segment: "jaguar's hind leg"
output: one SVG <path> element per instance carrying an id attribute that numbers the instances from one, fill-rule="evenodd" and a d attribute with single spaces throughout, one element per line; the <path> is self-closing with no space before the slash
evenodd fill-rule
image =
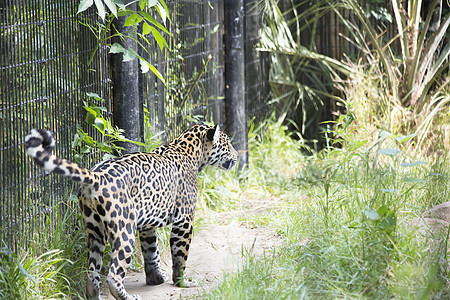
<path id="1" fill-rule="evenodd" d="M 99 297 L 101 281 L 100 278 L 100 273 L 103 263 L 103 255 L 106 243 L 106 230 L 102 223 L 98 221 L 100 217 L 88 207 L 84 205 L 85 199 L 80 196 L 80 205 L 83 216 L 87 238 L 88 260 L 88 269 L 86 289 L 87 299 L 98 299 Z"/>
<path id="2" fill-rule="evenodd" d="M 95 224 L 88 220 L 86 223 L 87 243 L 88 251 L 88 268 L 87 281 L 86 292 L 88 298 L 99 299 L 100 284 L 101 285 L 100 273 L 102 266 L 103 260 L 103 256 L 106 243 L 105 231 L 104 228 Z"/>
<path id="3" fill-rule="evenodd" d="M 140 231 L 139 236 L 145 264 L 146 282 L 147 285 L 157 285 L 163 283 L 166 279 L 166 275 L 161 271 L 160 266 L 160 257 L 159 253 L 157 236 L 156 227 L 151 229 L 145 230 Z"/>
<path id="4" fill-rule="evenodd" d="M 118 231 L 122 233 L 112 233 L 110 238 L 111 250 L 111 264 L 107 280 L 111 294 L 118 300 L 135 300 L 142 299 L 137 295 L 130 295 L 125 289 L 123 282 L 131 261 L 134 245 L 136 229 L 135 228 L 128 230 L 131 231 L 127 233 Z"/>

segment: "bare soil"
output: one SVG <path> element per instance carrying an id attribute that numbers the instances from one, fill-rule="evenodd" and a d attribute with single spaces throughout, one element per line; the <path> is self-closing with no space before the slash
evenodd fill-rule
<path id="1" fill-rule="evenodd" d="M 132 294 L 139 294 L 144 300 L 159 299 L 171 299 L 200 298 L 202 294 L 216 286 L 223 277 L 224 272 L 234 272 L 243 264 L 244 260 L 243 255 L 250 253 L 259 256 L 265 253 L 269 254 L 271 249 L 275 248 L 281 243 L 281 239 L 271 229 L 263 228 L 249 228 L 237 221 L 232 221 L 226 224 L 207 225 L 194 235 L 190 249 L 186 273 L 188 277 L 193 278 L 199 283 L 199 286 L 194 288 L 180 288 L 174 286 L 171 279 L 160 285 L 156 286 L 149 286 L 145 284 L 145 274 L 143 272 L 129 272 L 125 280 L 125 286 L 128 292 Z M 165 251 L 161 257 L 162 261 L 161 267 L 167 273 L 169 278 L 171 278 L 171 260 L 168 251 Z M 103 298 L 109 300 L 115 300 L 107 291 L 103 291 Z"/>

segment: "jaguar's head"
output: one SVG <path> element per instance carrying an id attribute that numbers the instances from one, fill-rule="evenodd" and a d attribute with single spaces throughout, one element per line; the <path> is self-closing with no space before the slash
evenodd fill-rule
<path id="1" fill-rule="evenodd" d="M 198 125 L 203 127 L 204 132 L 205 132 L 203 140 L 203 158 L 201 162 L 199 168 L 199 172 L 207 165 L 215 166 L 219 168 L 227 170 L 231 170 L 236 164 L 238 159 L 238 154 L 232 145 L 230 139 L 227 134 L 221 131 L 220 130 L 218 125 L 214 126 L 202 125 Z"/>

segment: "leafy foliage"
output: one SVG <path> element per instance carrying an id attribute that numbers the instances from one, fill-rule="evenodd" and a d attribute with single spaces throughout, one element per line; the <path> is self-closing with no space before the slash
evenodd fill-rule
<path id="1" fill-rule="evenodd" d="M 0 295 L 2 299 L 24 299 L 28 296 L 24 291 L 33 281 L 33 279 L 23 266 L 17 259 L 16 255 L 9 250 L 5 248 L 0 249 L 1 260 L 0 261 Z"/>
<path id="2" fill-rule="evenodd" d="M 305 31 L 310 29 L 314 31 L 318 20 L 327 10 L 322 7 L 324 1 L 317 1 L 306 10 L 301 11 L 305 3 L 292 4 L 292 8 L 283 13 L 275 0 L 265 0 L 264 19 L 259 50 L 269 52 L 271 59 L 271 67 L 269 75 L 269 79 L 273 94 L 271 102 L 277 104 L 279 117 L 283 120 L 287 117 L 296 120 L 295 115 L 297 110 L 301 111 L 302 116 L 298 125 L 303 133 L 311 124 L 320 122 L 320 109 L 323 105 L 323 98 L 333 97 L 333 78 L 340 78 L 341 74 L 349 75 L 354 71 L 345 64 L 327 56 L 315 52 L 315 38 L 313 34 L 305 47 L 302 37 Z M 286 15 L 292 15 L 292 19 L 288 19 Z"/>
<path id="3" fill-rule="evenodd" d="M 111 158 L 121 154 L 121 151 L 125 149 L 115 143 L 120 142 L 129 142 L 143 147 L 147 145 L 140 142 L 130 140 L 124 137 L 124 130 L 118 128 L 113 126 L 110 119 L 103 116 L 107 111 L 105 107 L 101 107 L 96 105 L 91 102 L 84 101 L 84 108 L 87 112 L 85 121 L 89 125 L 99 133 L 101 140 L 97 140 L 84 131 L 79 125 L 77 128 L 77 132 L 72 143 L 72 148 L 79 149 L 77 154 L 74 157 L 77 162 L 81 162 L 82 156 L 95 151 L 99 151 L 104 153 L 103 160 Z M 87 93 L 87 96 L 92 98 L 99 102 L 103 102 L 104 100 L 94 93 Z"/>
<path id="4" fill-rule="evenodd" d="M 399 131 L 405 133 L 417 130 L 418 137 L 410 142 L 415 143 L 416 151 L 421 146 L 424 139 L 433 135 L 437 135 L 436 139 L 442 138 L 438 132 L 442 129 L 432 130 L 431 124 L 445 127 L 446 118 L 438 118 L 444 116 L 448 104 L 449 80 L 447 75 L 450 51 L 448 39 L 448 27 L 450 23 L 450 15 L 443 15 L 436 28 L 432 28 L 431 21 L 439 1 L 432 1 L 424 19 L 420 18 L 423 7 L 421 1 L 410 1 L 406 3 L 398 0 L 392 2 L 397 30 L 396 36 L 390 40 L 384 38 L 383 27 L 367 18 L 357 0 L 345 0 L 331 6 L 348 30 L 350 39 L 360 48 L 363 54 L 360 59 L 371 67 L 365 67 L 349 63 L 359 70 L 359 76 L 352 76 L 341 88 L 349 102 L 359 109 L 358 113 L 366 126 L 370 126 L 387 129 L 393 132 Z M 341 12 L 342 8 L 351 10 L 362 25 L 361 28 L 354 26 Z M 396 51 L 395 43 L 397 37 L 400 44 L 401 52 Z M 429 149 L 435 151 L 440 149 Z"/>
<path id="5" fill-rule="evenodd" d="M 162 51 L 164 47 L 168 48 L 169 46 L 160 31 L 170 35 L 164 25 L 168 17 L 168 10 L 164 0 L 138 0 L 138 6 L 139 10 L 136 11 L 130 8 L 130 3 L 125 5 L 122 0 L 81 0 L 79 6 L 77 13 L 81 13 L 94 5 L 94 2 L 98 14 L 103 21 L 109 19 L 106 25 L 100 24 L 97 27 L 85 25 L 90 27 L 91 31 L 97 35 L 98 42 L 96 48 L 91 55 L 90 62 L 91 62 L 100 44 L 108 42 L 113 37 L 119 37 L 122 41 L 128 39 L 133 40 L 139 44 L 142 50 L 148 53 L 150 51 L 138 41 L 137 36 L 144 42 L 151 45 L 147 36 L 150 34 L 156 41 Z M 142 73 L 146 73 L 150 70 L 164 83 L 165 81 L 162 75 L 153 65 L 140 55 L 133 49 L 126 49 L 121 44 L 116 42 L 110 47 L 110 53 L 114 54 L 123 53 L 123 61 L 127 61 L 139 59 Z M 116 31 L 112 34 L 108 34 L 115 19 L 120 17 L 126 17 L 124 27 L 131 28 L 126 32 L 118 32 Z M 150 9 L 156 9 L 161 19 L 161 23 L 148 13 Z M 110 13 L 108 16 L 105 6 L 109 9 Z M 138 25 L 142 25 L 141 30 Z"/>
<path id="6" fill-rule="evenodd" d="M 271 52 L 272 62 L 270 77 L 273 95 L 272 102 L 278 104 L 281 118 L 287 115 L 297 121 L 303 134 L 305 127 L 318 122 L 321 104 L 327 99 L 338 99 L 335 88 L 341 91 L 343 96 L 342 106 L 351 107 L 362 123 L 357 126 L 365 126 L 371 131 L 381 128 L 393 132 L 407 133 L 417 131 L 417 138 L 410 141 L 412 147 L 423 146 L 423 141 L 431 136 L 436 140 L 441 140 L 448 130 L 448 119 L 447 115 L 449 87 L 448 73 L 450 49 L 449 36 L 450 16 L 447 9 L 438 1 L 431 1 L 426 12 L 422 1 L 392 1 L 394 17 L 390 16 L 388 10 L 372 9 L 368 11 L 356 0 L 328 1 L 307 1 L 292 5 L 286 12 L 282 12 L 275 1 L 266 0 L 265 25 L 263 31 L 260 50 Z M 332 12 L 345 27 L 341 32 L 346 40 L 358 50 L 356 56 L 348 55 L 338 61 L 317 52 L 315 42 L 315 35 L 317 22 Z M 397 26 L 393 36 L 387 36 L 385 23 L 394 21 Z M 438 143 L 431 143 L 428 150 L 435 151 Z M 436 21 L 434 17 L 437 11 L 441 13 Z M 296 113 L 304 116 L 299 119 L 294 117 Z M 305 36 L 310 36 L 310 40 L 305 40 Z"/>

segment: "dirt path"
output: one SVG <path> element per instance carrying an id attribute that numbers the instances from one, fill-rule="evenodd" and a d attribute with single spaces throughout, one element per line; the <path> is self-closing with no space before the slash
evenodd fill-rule
<path id="1" fill-rule="evenodd" d="M 199 282 L 199 287 L 186 289 L 175 287 L 170 279 L 162 285 L 154 286 L 147 286 L 145 283 L 145 277 L 144 273 L 130 272 L 125 279 L 125 286 L 128 292 L 134 294 L 139 294 L 144 300 L 157 299 L 161 300 L 170 299 L 182 299 L 188 296 L 192 298 L 202 294 L 205 290 L 209 290 L 216 286 L 223 275 L 224 271 L 235 271 L 238 266 L 242 264 L 242 254 L 250 251 L 256 255 L 260 255 L 279 245 L 281 241 L 274 232 L 266 228 L 259 228 L 253 229 L 247 228 L 235 221 L 222 225 L 210 225 L 204 228 L 194 236 L 191 246 L 187 266 L 187 276 L 192 277 Z M 167 274 L 171 275 L 171 261 L 167 254 L 162 257 L 162 268 Z M 103 297 L 108 300 L 114 300 L 112 296 L 104 294 Z"/>

